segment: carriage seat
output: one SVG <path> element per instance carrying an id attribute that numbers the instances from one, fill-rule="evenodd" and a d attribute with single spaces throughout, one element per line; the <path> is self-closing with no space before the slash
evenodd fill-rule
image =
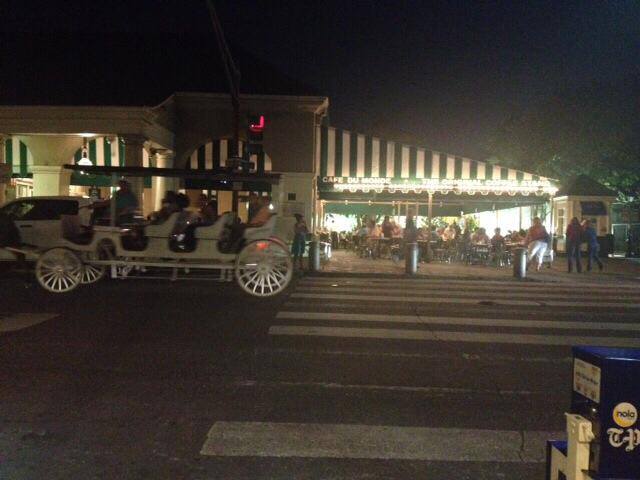
<path id="1" fill-rule="evenodd" d="M 93 229 L 85 227 L 81 225 L 79 215 L 61 215 L 60 220 L 62 232 L 62 238 L 73 243 L 80 245 L 86 245 L 90 243 L 93 238 Z"/>
<path id="2" fill-rule="evenodd" d="M 181 213 L 182 212 L 173 212 L 163 223 L 154 225 L 146 225 L 144 233 L 146 237 L 159 238 L 169 238 L 175 226 L 177 220 Z"/>
<path id="3" fill-rule="evenodd" d="M 225 213 L 214 223 L 212 225 L 204 226 L 197 226 L 194 231 L 194 235 L 196 239 L 220 239 L 222 235 L 222 231 L 231 224 L 233 219 L 233 215 L 229 213 Z"/>
<path id="4" fill-rule="evenodd" d="M 272 236 L 275 229 L 276 223 L 276 216 L 274 213 L 270 218 L 264 225 L 257 227 L 248 227 L 244 232 L 244 240 L 250 241 L 268 238 Z"/>

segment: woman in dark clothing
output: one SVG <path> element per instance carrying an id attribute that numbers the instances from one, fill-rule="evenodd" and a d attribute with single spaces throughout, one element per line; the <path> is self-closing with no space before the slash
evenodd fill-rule
<path id="1" fill-rule="evenodd" d="M 582 228 L 577 217 L 573 217 L 566 231 L 566 249 L 568 264 L 568 272 L 571 274 L 573 263 L 575 260 L 576 270 L 580 274 L 582 270 L 580 255 L 581 255 L 580 248 L 582 233 Z"/>
<path id="2" fill-rule="evenodd" d="M 305 251 L 306 241 L 306 236 L 308 233 L 308 229 L 304 217 L 299 213 L 294 214 L 296 221 L 294 228 L 294 236 L 292 246 L 292 252 L 294 259 L 294 267 L 297 267 L 301 270 L 303 270 L 303 256 Z"/>
<path id="3" fill-rule="evenodd" d="M 593 262 L 597 263 L 599 270 L 602 271 L 603 269 L 603 264 L 599 258 L 599 254 L 600 246 L 597 239 L 597 233 L 595 229 L 592 225 L 590 221 L 585 219 L 583 222 L 583 232 L 584 240 L 586 241 L 588 250 L 588 260 L 587 271 L 591 271 Z"/>

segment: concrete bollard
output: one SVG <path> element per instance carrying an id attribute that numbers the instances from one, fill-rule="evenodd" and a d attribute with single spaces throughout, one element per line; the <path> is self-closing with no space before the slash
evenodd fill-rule
<path id="1" fill-rule="evenodd" d="M 406 274 L 410 275 L 414 275 L 417 273 L 418 259 L 418 254 L 419 252 L 417 243 L 408 243 L 405 247 L 405 270 Z"/>
<path id="2" fill-rule="evenodd" d="M 320 270 L 320 245 L 318 240 L 312 240 L 309 244 L 309 271 L 316 272 Z"/>
<path id="3" fill-rule="evenodd" d="M 513 250 L 513 273 L 514 277 L 522 279 L 526 277 L 527 261 L 527 249 L 523 248 L 517 248 Z"/>

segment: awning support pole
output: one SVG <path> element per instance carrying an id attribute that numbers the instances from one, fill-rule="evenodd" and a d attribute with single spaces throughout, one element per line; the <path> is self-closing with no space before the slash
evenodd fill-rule
<path id="1" fill-rule="evenodd" d="M 432 222 L 433 210 L 432 212 L 433 206 L 433 193 L 429 192 L 428 193 L 428 223 L 430 228 L 432 226 Z"/>
<path id="2" fill-rule="evenodd" d="M 115 228 L 116 224 L 116 198 L 115 191 L 112 191 L 110 199 L 110 226 Z M 117 186 L 118 182 L 117 174 L 113 173 L 111 176 L 111 183 L 112 189 Z"/>

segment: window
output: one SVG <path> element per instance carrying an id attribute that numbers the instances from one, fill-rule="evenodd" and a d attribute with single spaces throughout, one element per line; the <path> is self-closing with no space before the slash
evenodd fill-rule
<path id="1" fill-rule="evenodd" d="M 35 205 L 33 201 L 17 201 L 19 202 L 14 202 L 8 205 L 2 209 L 2 212 L 12 219 L 15 220 L 21 220 L 33 209 Z"/>
<path id="2" fill-rule="evenodd" d="M 565 230 L 566 221 L 565 210 L 564 208 L 559 208 L 557 211 L 557 223 L 556 234 L 560 237 L 564 236 Z"/>
<path id="3" fill-rule="evenodd" d="M 296 199 L 296 193 L 288 193 L 288 201 L 295 201 Z"/>
<path id="4" fill-rule="evenodd" d="M 62 215 L 78 215 L 78 205 L 77 201 L 71 200 L 46 200 L 34 202 L 34 206 L 24 217 L 25 220 L 59 220 Z"/>

